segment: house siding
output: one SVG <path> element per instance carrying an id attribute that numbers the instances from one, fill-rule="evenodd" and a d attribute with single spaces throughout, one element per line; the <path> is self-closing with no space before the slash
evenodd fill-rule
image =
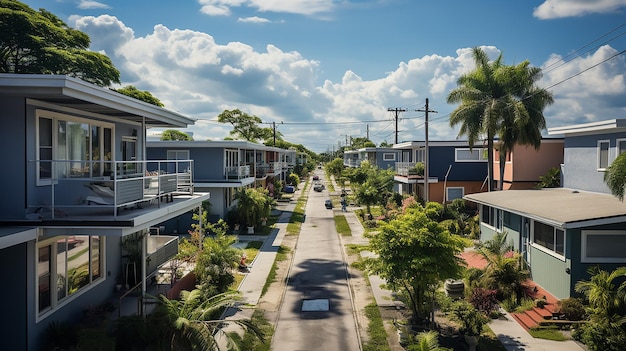
<path id="1" fill-rule="evenodd" d="M 0 100 L 0 119 L 2 122 L 2 128 L 0 128 L 0 144 L 3 150 L 11 150 L 4 153 L 5 164 L 11 167 L 0 174 L 0 181 L 4 185 L 2 195 L 3 199 L 11 199 L 11 201 L 0 201 L 0 218 L 16 218 L 23 217 L 26 206 L 25 192 L 26 192 L 27 179 L 24 175 L 26 171 L 26 161 L 28 158 L 24 145 L 28 145 L 33 140 L 26 140 L 27 135 L 32 135 L 32 131 L 26 132 L 27 124 L 25 118 L 18 118 L 15 116 L 25 116 L 26 99 L 14 97 L 1 97 Z"/>
<path id="2" fill-rule="evenodd" d="M 566 271 L 568 265 L 566 261 L 563 261 L 531 245 L 530 252 L 530 265 L 532 273 L 532 280 L 551 293 L 556 297 L 561 299 L 570 297 L 572 289 L 571 288 L 571 277 Z"/>
<path id="3" fill-rule="evenodd" d="M 27 294 L 23 294 L 26 291 L 27 283 L 25 271 L 27 266 L 27 244 L 23 243 L 11 247 L 0 250 L 0 267 L 2 267 L 2 275 L 7 284 L 0 295 L 5 302 L 3 305 L 3 313 L 5 318 L 0 319 L 0 329 L 3 335 L 11 337 L 3 337 L 2 340 L 3 349 L 10 350 L 24 350 L 28 349 L 28 336 L 26 327 L 29 321 L 27 308 L 29 299 Z"/>

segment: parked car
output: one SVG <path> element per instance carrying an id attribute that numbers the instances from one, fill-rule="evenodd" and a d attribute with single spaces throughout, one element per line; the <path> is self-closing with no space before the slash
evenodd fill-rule
<path id="1" fill-rule="evenodd" d="M 322 192 L 325 188 L 324 184 L 318 183 L 314 185 L 313 189 L 318 192 Z"/>
<path id="2" fill-rule="evenodd" d="M 332 209 L 333 207 L 332 201 L 330 199 L 326 199 L 328 200 L 325 200 L 325 205 L 326 209 Z"/>
<path id="3" fill-rule="evenodd" d="M 295 187 L 293 186 L 286 186 L 284 190 L 285 193 L 294 193 L 295 191 Z"/>
<path id="4" fill-rule="evenodd" d="M 314 181 L 319 180 L 319 176 L 315 175 L 314 174 L 313 179 Z"/>

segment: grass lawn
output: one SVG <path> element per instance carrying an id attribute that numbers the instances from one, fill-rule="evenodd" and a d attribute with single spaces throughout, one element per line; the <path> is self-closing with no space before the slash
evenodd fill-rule
<path id="1" fill-rule="evenodd" d="M 335 226 L 338 233 L 343 236 L 351 236 L 351 230 L 349 225 L 344 215 L 335 215 L 334 218 L 335 222 Z"/>

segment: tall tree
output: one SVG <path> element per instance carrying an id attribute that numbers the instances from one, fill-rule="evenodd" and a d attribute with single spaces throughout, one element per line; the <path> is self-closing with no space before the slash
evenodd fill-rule
<path id="1" fill-rule="evenodd" d="M 243 112 L 238 109 L 232 110 L 225 110 L 218 115 L 218 122 L 223 123 L 228 123 L 232 125 L 233 129 L 229 134 L 238 139 L 242 139 L 248 141 L 255 142 L 272 139 L 274 135 L 274 132 L 272 128 L 264 128 L 259 126 L 262 122 L 260 117 L 248 115 L 247 113 Z M 276 136 L 282 136 L 278 131 Z"/>
<path id="2" fill-rule="evenodd" d="M 509 91 L 507 98 L 509 102 L 505 105 L 502 117 L 501 127 L 498 132 L 499 138 L 499 181 L 498 186 L 499 190 L 503 190 L 503 180 L 507 156 L 513 151 L 515 145 L 530 145 L 537 149 L 541 147 L 541 131 L 547 128 L 543 110 L 554 101 L 551 93 L 544 89 L 536 86 L 536 82 L 541 78 L 541 68 L 531 67 L 529 61 L 525 61 L 515 66 L 505 66 L 500 69 L 504 72 L 502 76 L 503 83 Z"/>
<path id="3" fill-rule="evenodd" d="M 169 129 L 162 132 L 161 136 L 161 140 L 168 141 L 172 140 L 179 141 L 192 141 L 193 139 L 191 136 L 183 132 L 177 130 L 171 129 Z"/>
<path id="4" fill-rule="evenodd" d="M 424 319 L 430 311 L 430 301 L 436 288 L 444 279 L 460 277 L 463 269 L 463 261 L 459 256 L 465 246 L 459 236 L 453 235 L 436 222 L 428 218 L 420 204 L 407 209 L 405 213 L 386 223 L 381 223 L 379 233 L 370 238 L 370 247 L 378 256 L 366 260 L 368 267 L 375 273 L 385 279 L 391 289 L 404 292 L 409 296 L 410 306 L 414 319 L 418 320 Z"/>
<path id="5" fill-rule="evenodd" d="M 138 89 L 132 85 L 129 85 L 122 88 L 116 89 L 111 89 L 117 92 L 154 105 L 161 107 L 165 106 L 159 99 L 154 96 L 148 91 L 142 91 Z"/>
<path id="6" fill-rule="evenodd" d="M 493 161 L 494 139 L 497 135 L 502 140 L 500 160 L 505 160 L 507 153 L 511 151 L 516 142 L 539 147 L 541 140 L 541 130 L 545 128 L 545 121 L 542 110 L 553 101 L 549 92 L 534 85 L 540 77 L 541 69 L 529 67 L 529 63 L 525 61 L 516 66 L 504 66 L 502 55 L 491 62 L 482 48 L 474 48 L 473 53 L 476 69 L 460 77 L 457 82 L 458 87 L 451 91 L 447 99 L 448 103 L 461 103 L 450 115 L 450 126 L 460 125 L 459 136 L 466 135 L 471 148 L 480 140 L 481 136 L 485 135 L 487 140 L 489 190 L 493 190 Z"/>
<path id="7" fill-rule="evenodd" d="M 88 50 L 90 43 L 90 39 L 88 35 L 78 30 L 73 29 L 53 14 L 43 9 L 36 11 L 27 5 L 15 0 L 0 0 L 0 73 L 48 74 L 64 74 L 76 77 L 101 86 L 108 86 L 114 83 L 119 83 L 120 72 L 115 68 L 111 61 L 106 55 Z"/>
<path id="8" fill-rule="evenodd" d="M 623 201 L 626 187 L 626 153 L 622 153 L 616 157 L 616 158 L 606 170 L 604 177 L 604 181 L 607 185 L 613 195 L 617 197 L 621 201 Z"/>

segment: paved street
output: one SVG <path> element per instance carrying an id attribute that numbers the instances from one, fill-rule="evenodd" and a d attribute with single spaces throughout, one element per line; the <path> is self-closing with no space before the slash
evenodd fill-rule
<path id="1" fill-rule="evenodd" d="M 324 208 L 324 200 L 328 198 L 328 191 L 317 192 L 310 190 L 306 210 L 306 218 L 299 236 L 288 279 L 288 283 L 279 313 L 275 333 L 272 342 L 272 350 L 361 350 L 349 285 L 346 266 L 338 236 L 334 226 L 333 211 Z"/>

